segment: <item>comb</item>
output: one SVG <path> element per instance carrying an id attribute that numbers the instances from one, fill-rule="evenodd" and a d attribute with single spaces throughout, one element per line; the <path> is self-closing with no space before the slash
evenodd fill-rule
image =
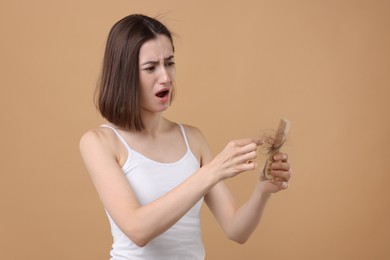
<path id="1" fill-rule="evenodd" d="M 279 152 L 283 145 L 286 140 L 290 127 L 290 121 L 289 121 L 285 119 L 280 119 L 279 124 L 274 137 L 271 144 L 270 149 L 269 147 L 267 157 L 263 171 L 264 176 L 268 179 L 273 179 L 273 175 L 270 175 L 271 169 L 271 163 L 274 162 L 273 158 L 275 154 Z"/>

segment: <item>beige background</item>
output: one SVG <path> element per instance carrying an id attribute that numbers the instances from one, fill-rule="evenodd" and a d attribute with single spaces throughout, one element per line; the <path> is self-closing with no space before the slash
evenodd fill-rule
<path id="1" fill-rule="evenodd" d="M 142 13 L 153 16 L 162 15 L 161 19 L 176 33 L 178 97 L 166 115 L 175 121 L 196 125 L 204 131 L 214 152 L 220 151 L 230 139 L 259 135 L 262 130 L 275 127 L 281 117 L 289 118 L 293 125 L 286 149 L 290 154 L 294 176 L 289 190 L 274 196 L 269 203 L 260 227 L 246 245 L 238 245 L 225 239 L 220 229 L 206 207 L 202 211 L 207 259 L 296 259 L 390 259 L 390 174 L 389 170 L 390 120 L 389 112 L 390 78 L 390 1 L 313 1 L 305 0 L 248 1 L 186 1 L 172 0 L 156 1 L 104 0 L 64 1 L 42 0 L 1 1 L 0 5 L 0 69 L 1 77 L 0 100 L 1 125 L 0 204 L 0 252 L 2 259 L 57 259 L 108 259 L 111 239 L 105 213 L 79 157 L 78 140 L 83 133 L 103 122 L 93 107 L 92 96 L 100 67 L 106 36 L 113 23 L 129 13 Z M 240 203 L 248 197 L 258 177 L 256 173 L 247 173 L 227 182 Z"/>

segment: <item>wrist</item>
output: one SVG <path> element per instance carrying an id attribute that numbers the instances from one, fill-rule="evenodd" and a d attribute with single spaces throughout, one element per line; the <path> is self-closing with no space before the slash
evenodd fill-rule
<path id="1" fill-rule="evenodd" d="M 217 184 L 220 180 L 217 173 L 216 172 L 212 166 L 213 165 L 208 164 L 206 165 L 205 165 L 200 168 L 200 172 L 206 182 L 208 186 L 212 187 Z"/>
<path id="2" fill-rule="evenodd" d="M 258 181 L 257 186 L 256 188 L 258 192 L 262 198 L 266 198 L 267 199 L 271 197 L 272 194 L 273 193 L 266 189 L 267 188 L 263 185 L 262 181 Z"/>

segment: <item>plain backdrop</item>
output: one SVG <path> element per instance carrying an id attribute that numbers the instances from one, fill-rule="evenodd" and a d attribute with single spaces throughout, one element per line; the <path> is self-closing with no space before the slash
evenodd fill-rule
<path id="1" fill-rule="evenodd" d="M 160 18 L 176 35 L 177 92 L 176 99 L 165 115 L 172 120 L 198 126 L 206 136 L 214 153 L 219 152 L 230 139 L 259 136 L 264 130 L 276 128 L 279 118 L 289 118 L 292 126 L 285 150 L 290 156 L 293 174 L 289 189 L 273 196 L 269 202 L 260 226 L 246 244 L 239 245 L 226 239 L 207 207 L 202 208 L 203 234 L 208 260 L 266 259 L 271 260 L 390 259 L 390 174 L 389 170 L 390 120 L 390 1 L 372 0 L 291 1 L 287 0 L 164 1 L 102 0 L 65 1 L 49 0 L 1 0 L 0 5 L 0 111 L 1 115 L 0 176 L 0 259 L 17 260 L 40 260 L 107 259 L 111 244 L 110 231 L 104 210 L 80 158 L 78 144 L 82 134 L 104 122 L 94 108 L 92 97 L 98 77 L 107 34 L 113 24 L 127 14 L 140 13 Z M 240 205 L 250 195 L 258 178 L 259 167 L 256 172 L 246 173 L 226 182 Z"/>

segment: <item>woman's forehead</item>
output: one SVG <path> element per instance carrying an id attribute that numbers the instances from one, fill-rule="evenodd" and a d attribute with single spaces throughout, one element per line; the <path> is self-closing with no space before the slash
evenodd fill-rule
<path id="1" fill-rule="evenodd" d="M 147 41 L 141 46 L 139 56 L 139 60 L 140 64 L 150 61 L 157 61 L 163 59 L 164 59 L 173 55 L 173 47 L 171 42 L 167 36 L 163 35 L 159 35 L 155 38 Z"/>

